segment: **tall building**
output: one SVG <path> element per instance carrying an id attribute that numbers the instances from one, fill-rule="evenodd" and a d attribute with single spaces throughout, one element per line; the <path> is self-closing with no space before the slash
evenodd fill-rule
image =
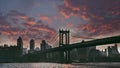
<path id="1" fill-rule="evenodd" d="M 41 47 L 42 52 L 44 50 L 45 50 L 46 41 L 44 40 L 42 40 Z"/>
<path id="2" fill-rule="evenodd" d="M 32 38 L 30 41 L 30 50 L 34 50 L 35 44 L 34 40 Z"/>
<path id="3" fill-rule="evenodd" d="M 19 56 L 23 55 L 23 42 L 21 37 L 20 36 L 17 40 L 17 44 L 18 52 L 17 52 Z"/>
<path id="4" fill-rule="evenodd" d="M 45 40 L 42 40 L 41 47 L 42 52 L 43 50 L 52 48 L 49 44 L 48 46 L 48 42 L 47 44 Z"/>
<path id="5" fill-rule="evenodd" d="M 23 49 L 23 42 L 21 37 L 20 36 L 17 40 L 17 44 L 18 48 Z"/>

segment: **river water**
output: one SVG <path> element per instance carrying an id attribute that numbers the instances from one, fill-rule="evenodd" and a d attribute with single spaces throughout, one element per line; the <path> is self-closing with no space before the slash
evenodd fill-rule
<path id="1" fill-rule="evenodd" d="M 51 63 L 0 63 L 0 68 L 120 68 L 120 63 L 79 63 L 65 64 Z"/>

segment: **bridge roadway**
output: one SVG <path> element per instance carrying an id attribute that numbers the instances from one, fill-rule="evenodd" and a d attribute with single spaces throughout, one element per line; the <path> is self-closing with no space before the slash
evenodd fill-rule
<path id="1" fill-rule="evenodd" d="M 75 48 L 79 48 L 86 47 L 98 46 L 108 44 L 116 43 L 120 43 L 120 36 L 112 36 L 114 37 L 110 37 L 99 39 L 97 39 L 89 41 L 81 42 L 68 45 L 64 45 L 60 47 L 57 47 L 49 49 L 42 51 L 38 51 L 41 53 L 46 53 L 58 51 L 64 51 L 71 50 Z"/>

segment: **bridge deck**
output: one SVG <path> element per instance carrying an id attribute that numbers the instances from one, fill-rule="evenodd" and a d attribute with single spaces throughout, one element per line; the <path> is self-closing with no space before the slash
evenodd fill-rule
<path id="1" fill-rule="evenodd" d="M 48 52 L 49 53 L 50 52 L 57 51 L 61 51 L 70 50 L 76 48 L 89 47 L 94 46 L 98 46 L 108 44 L 116 43 L 120 43 L 120 36 L 113 36 L 115 37 L 110 37 L 99 39 L 88 41 L 77 43 L 72 44 L 64 46 L 53 48 L 42 51 L 40 51 L 41 53 Z"/>

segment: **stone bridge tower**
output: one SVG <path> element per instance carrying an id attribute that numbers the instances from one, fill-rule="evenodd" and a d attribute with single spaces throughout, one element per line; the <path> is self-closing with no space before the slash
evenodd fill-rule
<path id="1" fill-rule="evenodd" d="M 69 39 L 70 35 L 70 31 L 68 30 L 59 30 L 59 47 L 66 45 L 69 45 L 70 43 L 70 37 Z M 62 51 L 62 49 L 60 53 L 61 57 L 61 61 L 62 60 L 67 63 L 70 63 L 70 51 L 68 50 Z"/>
<path id="2" fill-rule="evenodd" d="M 70 31 L 68 30 L 59 30 L 59 46 L 68 45 L 69 45 L 69 41 L 70 43 L 69 38 Z"/>

